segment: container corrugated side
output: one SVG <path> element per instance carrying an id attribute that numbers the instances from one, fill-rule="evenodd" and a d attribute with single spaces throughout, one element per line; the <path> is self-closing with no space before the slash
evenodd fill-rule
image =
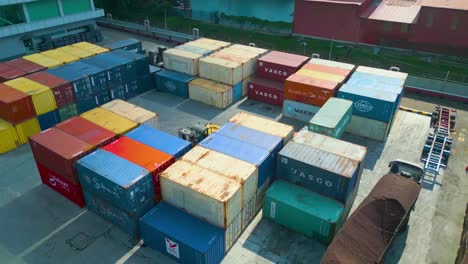
<path id="1" fill-rule="evenodd" d="M 337 138 L 340 138 L 345 131 L 351 120 L 352 112 L 352 101 L 336 98 L 330 98 L 314 117 L 310 120 L 309 127 L 309 131 L 315 132 Z"/>
<path id="2" fill-rule="evenodd" d="M 203 56 L 199 54 L 178 49 L 171 49 L 164 51 L 163 55 L 164 63 L 164 67 L 167 69 L 191 75 L 198 75 L 199 71 L 199 59 L 203 57 Z"/>
<path id="3" fill-rule="evenodd" d="M 72 84 L 66 80 L 48 73 L 44 71 L 29 75 L 26 78 L 41 84 L 48 87 L 53 91 L 56 103 L 57 103 L 57 107 L 61 107 L 75 102 L 75 97 Z"/>
<path id="4" fill-rule="evenodd" d="M 320 107 L 324 105 L 328 99 L 335 96 L 338 89 L 340 85 L 339 83 L 327 80 L 313 78 L 296 74 L 292 74 L 285 82 L 284 89 L 284 95 L 285 99 L 302 102 L 302 103 L 311 104 Z"/>
<path id="5" fill-rule="evenodd" d="M 402 80 L 404 85 L 404 83 L 408 77 L 408 75 L 407 73 L 391 71 L 390 70 L 386 70 L 375 68 L 363 66 L 359 66 L 356 70 L 356 72 L 361 72 L 378 75 L 387 77 L 396 78 Z"/>
<path id="6" fill-rule="evenodd" d="M 360 171 L 360 163 L 355 160 L 346 158 L 320 149 L 311 147 L 307 145 L 298 143 L 291 141 L 278 153 L 278 159 L 277 174 L 279 178 L 299 185 L 310 190 L 339 201 L 345 203 L 348 197 L 353 193 Z"/>
<path id="7" fill-rule="evenodd" d="M 200 77 L 212 80 L 226 84 L 233 85 L 242 82 L 243 78 L 242 68 L 242 64 L 235 62 L 217 58 L 210 57 L 206 57 L 199 60 Z"/>
<path id="8" fill-rule="evenodd" d="M 45 130 L 50 128 L 54 126 L 60 122 L 60 118 L 58 110 L 53 110 L 53 111 L 40 115 L 37 116 L 37 117 L 41 130 Z"/>
<path id="9" fill-rule="evenodd" d="M 80 60 L 80 58 L 74 56 L 57 50 L 49 50 L 39 53 L 41 54 L 48 57 L 61 62 L 64 64 L 70 63 L 73 62 Z"/>
<path id="10" fill-rule="evenodd" d="M 4 83 L 4 84 L 27 94 L 31 96 L 34 106 L 36 114 L 39 115 L 47 113 L 56 109 L 57 107 L 54 96 L 53 92 L 49 87 L 42 85 L 38 83 L 22 77 Z"/>
<path id="11" fill-rule="evenodd" d="M 189 83 L 189 98 L 193 100 L 198 101 L 222 109 L 226 108 L 233 103 L 233 87 L 228 85 L 213 81 L 201 78 L 197 78 Z"/>
<path id="12" fill-rule="evenodd" d="M 339 228 L 339 222 L 344 210 L 343 205 L 338 202 L 284 181 L 279 180 L 274 182 L 267 192 L 264 203 L 263 212 L 264 217 L 297 232 L 318 240 L 328 245 L 332 241 L 335 234 Z"/>
<path id="13" fill-rule="evenodd" d="M 76 104 L 69 104 L 58 109 L 60 118 L 61 121 L 69 120 L 68 119 L 73 117 L 79 114 Z"/>
<path id="14" fill-rule="evenodd" d="M 52 68 L 57 67 L 63 64 L 63 62 L 59 61 L 49 57 L 43 55 L 38 53 L 34 54 L 33 54 L 22 57 L 24 59 L 40 65 L 47 68 Z"/>
<path id="15" fill-rule="evenodd" d="M 126 136 L 151 147 L 159 150 L 173 156 L 177 159 L 181 157 L 186 153 L 192 148 L 192 144 L 189 142 L 167 133 L 157 129 L 150 127 L 146 125 L 142 125 L 125 135 Z"/>
<path id="16" fill-rule="evenodd" d="M 29 139 L 29 137 L 38 134 L 41 130 L 37 118 L 33 118 L 26 120 L 19 123 L 15 124 L 15 126 L 19 139 L 19 145 L 28 143 Z"/>
<path id="17" fill-rule="evenodd" d="M 242 229 L 242 200 L 241 185 L 237 182 L 209 170 L 185 161 L 177 161 L 160 175 L 160 180 L 163 200 L 179 208 L 186 210 L 191 214 L 199 217 L 214 225 L 226 230 L 225 241 L 227 250 L 232 246 L 241 233 Z"/>
<path id="18" fill-rule="evenodd" d="M 376 120 L 370 119 L 355 115 L 352 115 L 351 121 L 346 131 L 347 133 L 358 136 L 375 140 L 382 142 L 385 142 L 389 134 L 395 117 L 389 123 Z"/>
<path id="19" fill-rule="evenodd" d="M 255 100 L 263 102 L 268 104 L 280 106 L 283 104 L 284 98 L 283 100 L 284 94 L 284 82 L 269 80 L 261 78 L 253 78 L 248 84 L 248 97 Z"/>
<path id="20" fill-rule="evenodd" d="M 159 116 L 158 114 L 137 106 L 122 100 L 115 100 L 101 106 L 101 108 L 108 110 L 114 113 L 124 117 L 140 124 L 144 124 L 154 128 L 159 128 Z"/>
<path id="21" fill-rule="evenodd" d="M 255 204 L 258 187 L 258 171 L 257 167 L 249 163 L 209 149 L 197 145 L 180 159 L 213 171 L 221 175 L 237 182 L 241 185 L 242 197 L 242 231 L 249 224 L 256 215 Z"/>
<path id="22" fill-rule="evenodd" d="M 2 154 L 12 150 L 16 148 L 19 144 L 19 140 L 18 135 L 14 126 L 10 123 L 2 119 L 0 119 L 0 154 Z"/>
<path id="23" fill-rule="evenodd" d="M 163 70 L 155 73 L 157 84 L 156 86 L 158 91 L 164 92 L 184 98 L 189 98 L 189 90 L 188 86 L 189 82 L 196 78 L 195 76 L 176 72 L 168 70 Z"/>
<path id="24" fill-rule="evenodd" d="M 344 69 L 348 70 L 353 71 L 356 65 L 339 62 L 328 60 L 312 58 L 308 63 L 313 64 L 321 65 L 338 68 Z"/>
<path id="25" fill-rule="evenodd" d="M 116 155 L 101 149 L 99 149 L 94 152 L 79 160 L 76 164 L 76 168 L 78 172 L 79 178 L 84 190 L 96 194 L 105 199 L 111 201 L 112 204 L 129 212 L 135 212 L 142 208 L 149 200 L 153 202 L 154 191 L 151 176 L 148 170 Z"/>
<path id="26" fill-rule="evenodd" d="M 113 132 L 120 135 L 127 133 L 137 127 L 139 124 L 128 119 L 114 113 L 110 111 L 100 108 L 96 108 L 80 115 L 82 117 Z"/>
<path id="27" fill-rule="evenodd" d="M 34 106 L 31 97 L 25 93 L 17 90 L 6 85 L 0 83 L 0 117 L 11 123 L 17 123 L 36 116 Z"/>
<path id="28" fill-rule="evenodd" d="M 162 202 L 142 217 L 140 222 L 142 237 L 144 244 L 154 249 L 180 263 L 217 264 L 221 262 L 225 254 L 225 236 L 223 230 L 164 202 Z"/>
<path id="29" fill-rule="evenodd" d="M 269 119 L 254 115 L 245 112 L 241 112 L 236 115 L 229 120 L 229 122 L 233 123 L 254 129 L 269 134 L 279 137 L 283 139 L 283 145 L 285 145 L 289 140 L 293 138 L 294 130 L 292 126 L 283 124 Z"/>
<path id="30" fill-rule="evenodd" d="M 290 100 L 284 100 L 283 105 L 283 116 L 302 121 L 307 122 L 309 122 L 320 109 L 321 108 L 313 105 L 307 104 L 306 104 Z"/>

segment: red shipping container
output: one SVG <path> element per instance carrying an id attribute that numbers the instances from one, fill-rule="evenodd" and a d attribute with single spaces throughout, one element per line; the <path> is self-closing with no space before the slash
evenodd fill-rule
<path id="1" fill-rule="evenodd" d="M 60 123 L 56 125 L 56 128 L 69 134 L 95 147 L 102 147 L 110 143 L 116 139 L 118 135 L 79 116 L 77 116 Z"/>
<path id="2" fill-rule="evenodd" d="M 11 123 L 18 123 L 36 116 L 35 109 L 30 95 L 27 94 L 0 83 L 0 118 L 4 119 Z"/>
<path id="3" fill-rule="evenodd" d="M 267 103 L 273 105 L 282 106 L 283 102 L 284 87 L 284 83 L 282 82 L 264 79 L 262 78 L 255 78 L 248 83 L 248 97 L 255 100 Z"/>
<path id="4" fill-rule="evenodd" d="M 19 58 L 10 61 L 4 62 L 7 64 L 11 66 L 21 70 L 29 74 L 35 73 L 41 71 L 46 70 L 47 68 L 43 66 L 24 59 L 23 58 Z"/>
<path id="5" fill-rule="evenodd" d="M 273 51 L 260 58 L 257 62 L 257 76 L 272 80 L 283 81 L 293 74 L 297 72 L 309 59 L 308 57 L 292 54 L 275 51 Z"/>
<path id="6" fill-rule="evenodd" d="M 301 68 L 314 71 L 327 73 L 331 74 L 338 75 L 346 77 L 351 73 L 351 70 L 344 69 L 340 68 L 327 66 L 323 65 L 313 64 L 306 64 Z"/>
<path id="7" fill-rule="evenodd" d="M 36 163 L 43 185 L 44 184 L 48 186 L 55 191 L 59 193 L 77 205 L 82 208 L 85 207 L 85 202 L 83 194 L 81 184 L 74 184 L 57 173 L 40 164 L 41 163 Z"/>
<path id="8" fill-rule="evenodd" d="M 30 137 L 30 143 L 33 154 L 37 163 L 39 163 L 59 174 L 74 184 L 78 184 L 79 182 L 75 166 L 75 162 L 80 158 L 85 156 L 93 150 L 93 147 L 87 143 L 81 140 L 58 129 L 52 128 Z"/>
<path id="9" fill-rule="evenodd" d="M 6 82 L 6 81 L 14 79 L 27 75 L 27 73 L 23 71 L 12 66 L 8 65 L 4 63 L 0 63 L 0 82 Z"/>
<path id="10" fill-rule="evenodd" d="M 46 72 L 39 72 L 25 77 L 31 80 L 37 82 L 50 88 L 53 90 L 55 99 L 57 104 L 57 107 L 61 107 L 75 102 L 75 97 L 72 84 L 64 79 L 57 77 Z"/>
<path id="11" fill-rule="evenodd" d="M 175 162 L 174 157 L 165 153 L 150 147 L 127 137 L 122 137 L 103 148 L 103 149 L 123 158 L 150 171 L 152 174 L 153 183 L 155 194 L 155 201 L 158 202 L 161 200 L 161 191 L 159 179 L 159 175 L 166 169 Z"/>
<path id="12" fill-rule="evenodd" d="M 334 82 L 330 81 L 312 78 L 305 76 L 294 74 L 288 78 L 285 82 L 284 96 L 286 100 L 287 99 L 321 107 L 326 103 L 328 99 L 335 96 L 337 91 L 339 87 L 339 83 Z"/>

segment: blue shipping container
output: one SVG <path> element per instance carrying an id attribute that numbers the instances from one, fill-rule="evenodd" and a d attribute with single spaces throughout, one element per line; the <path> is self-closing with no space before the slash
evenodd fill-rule
<path id="1" fill-rule="evenodd" d="M 137 80 L 138 90 L 138 95 L 141 94 L 145 93 L 153 89 L 155 89 L 154 83 L 150 75 L 146 75 L 145 77 L 140 78 Z"/>
<path id="2" fill-rule="evenodd" d="M 54 126 L 62 120 L 60 120 L 59 111 L 57 110 L 56 110 L 40 115 L 37 117 L 41 130 L 45 130 L 50 128 Z"/>
<path id="3" fill-rule="evenodd" d="M 90 97 L 86 97 L 76 98 L 76 107 L 79 114 L 81 114 L 94 108 L 98 106 L 99 106 L 99 100 L 97 96 L 88 96 Z"/>
<path id="4" fill-rule="evenodd" d="M 153 208 L 154 204 L 153 200 L 149 200 L 144 204 L 135 212 L 128 212 L 114 205 L 110 202 L 102 198 L 98 195 L 84 190 L 83 192 L 86 203 L 88 209 L 94 213 L 111 222 L 120 228 L 120 229 L 129 234 L 133 237 L 136 238 L 140 237 L 140 218 L 144 216 L 147 212 Z"/>
<path id="5" fill-rule="evenodd" d="M 141 232 L 144 244 L 170 257 L 179 263 L 214 264 L 220 263 L 224 257 L 225 252 L 224 231 L 219 228 L 174 207 L 162 201 L 154 208 L 141 218 Z"/>
<path id="6" fill-rule="evenodd" d="M 92 193 L 94 193 L 107 200 L 111 201 L 112 204 L 128 212 L 135 212 L 142 208 L 148 201 L 153 199 L 154 193 L 152 179 L 149 171 L 118 156 L 103 150 L 100 149 L 79 160 L 76 165 L 80 181 L 84 189 Z"/>
<path id="7" fill-rule="evenodd" d="M 263 183 L 274 175 L 275 159 L 275 154 L 271 153 L 267 150 L 254 145 L 215 133 L 210 135 L 200 143 L 200 146 L 213 150 L 250 163 L 258 167 L 258 186 L 262 186 Z"/>
<path id="8" fill-rule="evenodd" d="M 103 53 L 92 57 L 82 60 L 82 62 L 96 67 L 100 69 L 105 71 L 107 75 L 107 80 L 110 85 L 117 83 L 122 83 L 131 79 L 136 79 L 136 76 L 130 75 L 127 69 L 127 64 L 131 63 L 132 61 L 126 58 L 109 53 Z"/>
<path id="9" fill-rule="evenodd" d="M 353 115 L 356 115 L 367 118 L 384 122 L 389 122 L 392 118 L 399 102 L 397 94 L 374 89 L 362 87 L 357 87 L 346 84 L 337 92 L 337 97 L 349 100 L 353 102 Z"/>
<path id="10" fill-rule="evenodd" d="M 127 134 L 125 135 L 132 139 L 168 154 L 173 156 L 177 159 L 181 157 L 186 153 L 192 148 L 192 144 L 189 142 L 169 134 L 146 125 L 140 125 L 140 126 Z"/>
<path id="11" fill-rule="evenodd" d="M 127 65 L 127 70 L 129 71 L 130 75 L 131 76 L 135 76 L 138 78 L 145 76 L 146 76 L 150 73 L 149 70 L 149 57 L 144 55 L 124 50 L 115 50 L 117 51 L 113 51 L 110 53 L 130 60 L 133 62 Z"/>
<path id="12" fill-rule="evenodd" d="M 156 86 L 159 91 L 168 93 L 177 96 L 184 98 L 189 98 L 189 90 L 188 86 L 189 82 L 196 78 L 196 76 L 189 75 L 168 70 L 163 70 L 156 73 L 156 79 L 157 83 Z"/>
<path id="13" fill-rule="evenodd" d="M 128 39 L 116 42 L 106 45 L 105 48 L 107 48 L 113 51 L 113 50 L 117 50 L 121 49 L 126 50 L 131 52 L 143 54 L 143 50 L 142 43 L 140 40 L 132 39 Z"/>
<path id="14" fill-rule="evenodd" d="M 242 88 L 243 82 L 239 82 L 238 84 L 234 85 L 232 89 L 233 89 L 233 104 L 241 99 L 242 99 L 243 95 L 243 90 Z"/>

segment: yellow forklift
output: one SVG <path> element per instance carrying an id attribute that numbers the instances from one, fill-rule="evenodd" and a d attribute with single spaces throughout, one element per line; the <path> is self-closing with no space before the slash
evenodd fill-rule
<path id="1" fill-rule="evenodd" d="M 203 126 L 203 125 L 199 123 L 199 124 L 192 126 L 180 129 L 179 129 L 178 133 L 180 138 L 190 142 L 194 145 L 198 144 L 200 142 L 204 139 L 211 134 L 216 132 L 220 127 L 217 125 L 213 125 L 215 124 L 208 123 Z"/>

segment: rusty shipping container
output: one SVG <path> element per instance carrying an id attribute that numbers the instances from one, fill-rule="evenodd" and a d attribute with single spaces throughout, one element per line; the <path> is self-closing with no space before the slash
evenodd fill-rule
<path id="1" fill-rule="evenodd" d="M 67 120 L 61 123 L 57 124 L 56 128 L 73 136 L 85 142 L 94 147 L 102 147 L 112 142 L 117 138 L 116 134 L 81 117 L 77 116 Z"/>
<path id="2" fill-rule="evenodd" d="M 262 78 L 257 77 L 253 79 L 248 83 L 248 97 L 252 99 L 273 105 L 282 106 L 283 102 L 284 88 L 284 82 L 270 80 Z"/>
<path id="3" fill-rule="evenodd" d="M 287 79 L 285 83 L 284 95 L 285 99 L 296 101 L 317 106 L 321 107 L 325 104 L 328 99 L 335 96 L 339 85 L 337 82 L 335 82 L 324 80 L 316 79 L 305 76 L 294 74 Z"/>
<path id="4" fill-rule="evenodd" d="M 42 71 L 46 70 L 47 68 L 45 67 L 30 61 L 26 60 L 22 58 L 17 58 L 19 59 L 16 59 L 5 62 L 7 64 L 23 71 L 27 73 L 27 74 L 31 74 Z"/>
<path id="5" fill-rule="evenodd" d="M 58 109 L 59 108 L 75 102 L 75 95 L 74 95 L 72 83 L 69 82 L 59 77 L 50 74 L 46 72 L 40 72 L 33 74 L 26 77 L 28 79 L 41 84 L 50 88 L 53 92 Z"/>
<path id="6" fill-rule="evenodd" d="M 75 184 L 79 183 L 75 167 L 75 162 L 80 158 L 85 156 L 92 151 L 93 147 L 87 143 L 73 136 L 58 129 L 52 128 L 29 138 L 32 152 L 36 161 L 64 177 L 72 183 Z"/>
<path id="7" fill-rule="evenodd" d="M 272 80 L 283 81 L 296 72 L 310 59 L 308 57 L 287 53 L 280 52 L 276 51 L 273 51 L 258 59 L 257 64 L 257 76 Z"/>
<path id="8" fill-rule="evenodd" d="M 0 118 L 4 119 L 11 123 L 17 123 L 36 116 L 36 114 L 32 100 L 30 96 L 22 92 L 0 83 Z"/>

